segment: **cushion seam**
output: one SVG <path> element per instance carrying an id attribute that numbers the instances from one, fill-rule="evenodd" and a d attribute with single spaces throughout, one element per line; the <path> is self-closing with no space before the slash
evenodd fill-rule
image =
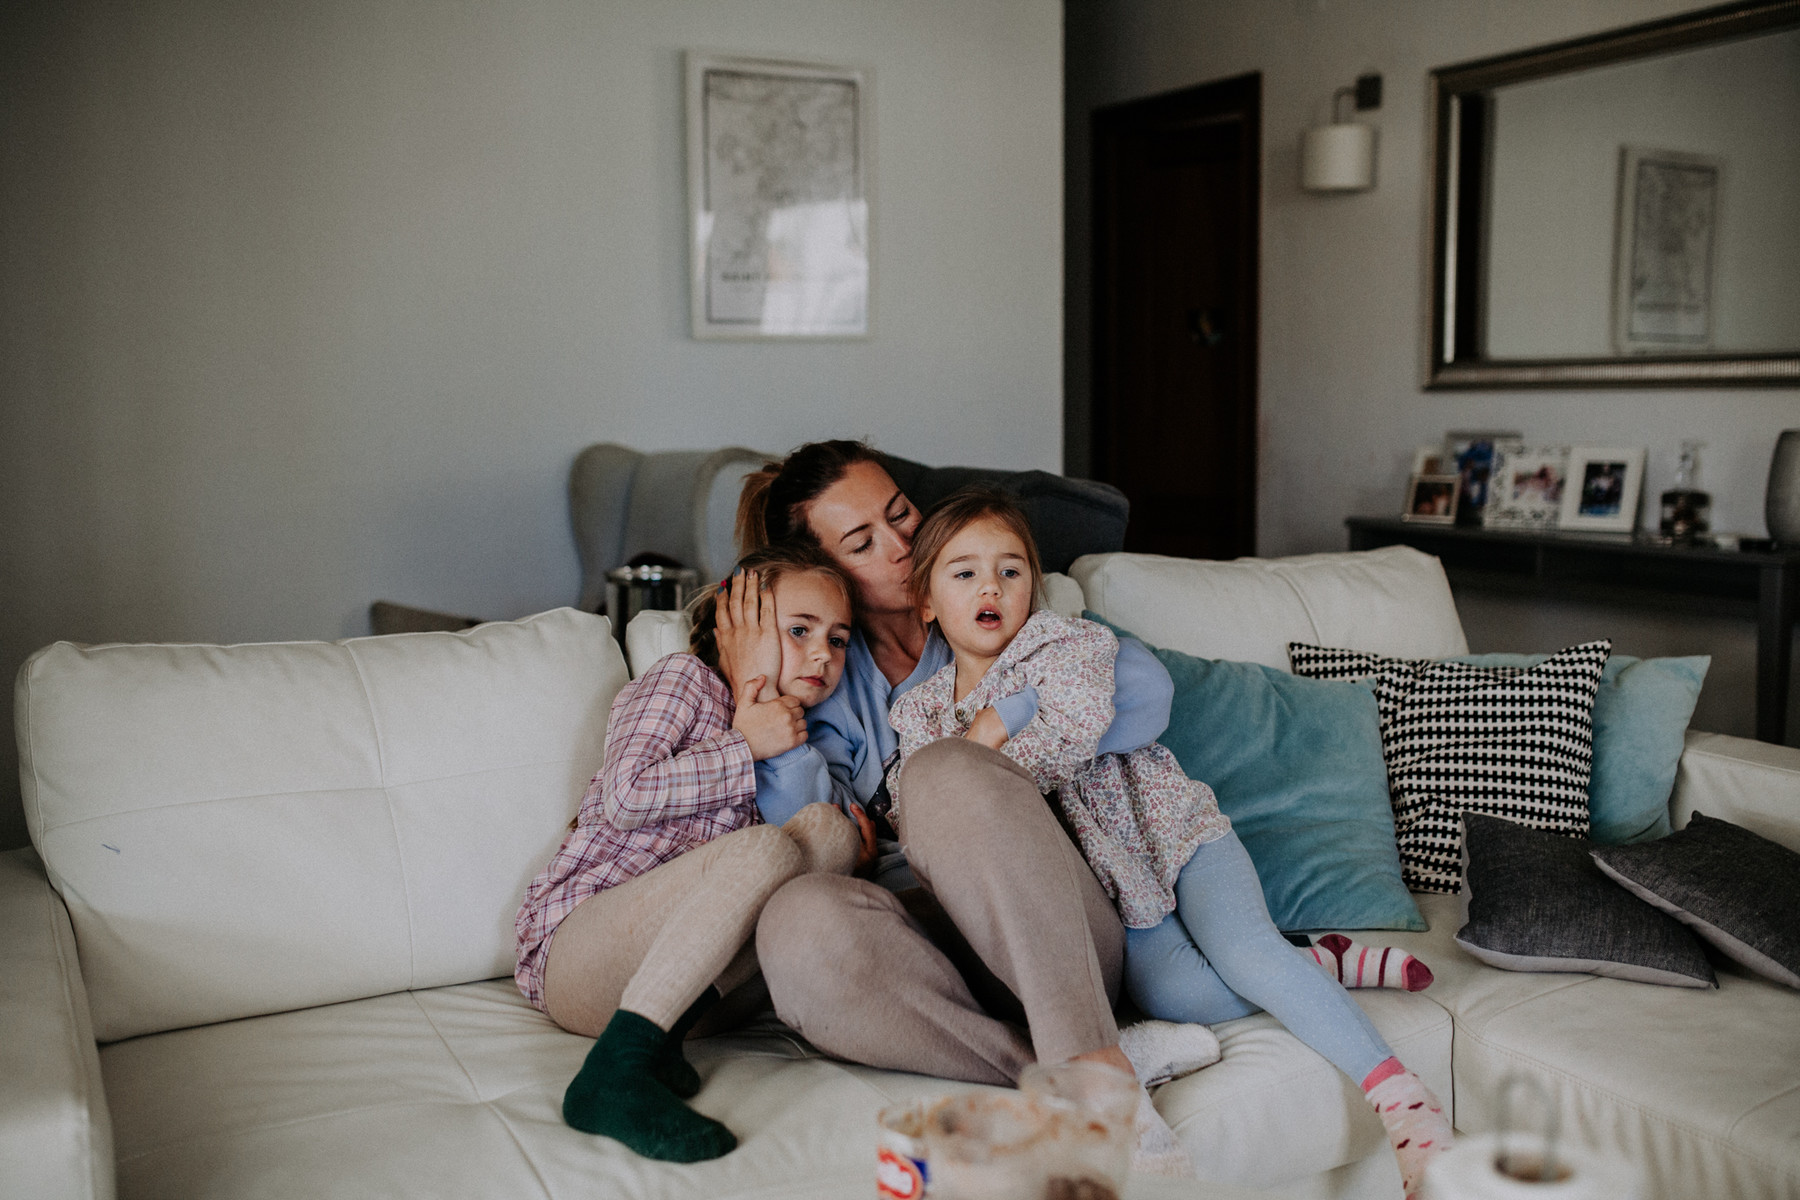
<path id="1" fill-rule="evenodd" d="M 417 937 L 410 879 L 387 775 L 384 734 L 376 712 L 366 675 L 354 647 L 346 645 L 344 649 L 354 670 L 364 698 L 374 739 L 381 790 L 390 820 L 407 919 L 409 961 L 408 966 L 408 990 L 417 983 L 416 948 Z"/>
<path id="2" fill-rule="evenodd" d="M 162 812 L 187 807 L 244 800 L 261 800 L 289 797 L 311 796 L 362 791 L 386 790 L 390 787 L 407 788 L 521 769 L 565 765 L 576 761 L 572 758 L 513 764 L 394 784 L 368 784 L 329 788 L 313 788 L 232 795 L 221 795 L 192 800 L 173 801 L 166 804 L 107 813 L 73 819 L 42 829 L 43 834 L 119 817 Z"/>

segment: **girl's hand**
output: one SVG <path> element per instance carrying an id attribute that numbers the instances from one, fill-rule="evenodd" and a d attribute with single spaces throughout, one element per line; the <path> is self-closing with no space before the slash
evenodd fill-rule
<path id="1" fill-rule="evenodd" d="M 729 579 L 726 593 L 718 599 L 716 614 L 716 637 L 720 670 L 734 694 L 742 693 L 745 683 L 753 676 L 764 680 L 758 700 L 773 701 L 779 696 L 773 681 L 778 678 L 781 666 L 781 645 L 773 595 L 765 595 L 756 571 L 736 573 Z M 740 712 L 745 707 L 740 699 Z"/>
<path id="2" fill-rule="evenodd" d="M 861 845 L 854 871 L 860 873 L 873 864 L 877 856 L 877 843 L 875 827 L 871 818 L 859 804 L 850 806 L 850 813 L 859 829 Z"/>
<path id="3" fill-rule="evenodd" d="M 738 693 L 732 727 L 744 735 L 755 761 L 771 758 L 803 744 L 806 740 L 804 708 L 796 697 L 779 696 L 768 702 L 757 698 L 767 681 L 764 675 L 748 679 Z"/>
<path id="4" fill-rule="evenodd" d="M 994 708 L 988 707 L 981 710 L 963 736 L 967 740 L 974 741 L 991 749 L 998 750 L 1010 739 L 1004 722 Z"/>

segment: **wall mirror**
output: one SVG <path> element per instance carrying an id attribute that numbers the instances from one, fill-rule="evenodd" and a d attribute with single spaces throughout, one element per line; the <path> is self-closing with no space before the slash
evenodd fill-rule
<path id="1" fill-rule="evenodd" d="M 1800 0 L 1725 5 L 1566 43 L 1442 68 L 1431 73 L 1433 294 L 1427 332 L 1427 388 L 1703 385 L 1800 385 L 1800 86 Z"/>

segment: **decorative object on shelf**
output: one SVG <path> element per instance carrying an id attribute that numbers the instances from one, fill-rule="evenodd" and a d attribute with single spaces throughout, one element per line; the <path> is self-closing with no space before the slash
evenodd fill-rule
<path id="1" fill-rule="evenodd" d="M 1800 547 L 1800 429 L 1783 430 L 1778 439 L 1772 458 L 1765 499 L 1765 517 L 1769 535 L 1781 547 Z"/>
<path id="2" fill-rule="evenodd" d="M 666 562 L 636 563 L 608 570 L 606 613 L 611 621 L 614 635 L 623 646 L 627 627 L 633 618 L 645 610 L 680 610 L 698 587 L 698 576 L 696 570 Z"/>
<path id="3" fill-rule="evenodd" d="M 1663 536 L 1680 543 L 1692 543 L 1700 536 L 1710 532 L 1711 495 L 1698 487 L 1699 455 L 1704 443 L 1684 439 L 1677 461 L 1675 486 L 1661 494 L 1659 532 Z"/>
<path id="4" fill-rule="evenodd" d="M 1481 525 L 1494 528 L 1551 529 L 1557 527 L 1568 468 L 1569 446 L 1524 447 L 1503 443 L 1496 446 L 1490 476 L 1488 501 L 1481 513 Z"/>
<path id="5" fill-rule="evenodd" d="M 1647 450 L 1641 447 L 1575 447 L 1571 448 L 1559 522 L 1562 529 L 1631 533 L 1636 527 Z"/>
<path id="6" fill-rule="evenodd" d="M 777 338 L 866 337 L 869 331 L 870 236 L 866 178 L 869 167 L 869 69 L 690 52 L 686 56 L 687 150 L 690 209 L 692 333 L 699 338 Z"/>
<path id="7" fill-rule="evenodd" d="M 1489 495 L 1488 485 L 1496 446 L 1504 445 L 1509 449 L 1521 448 L 1520 434 L 1516 432 L 1484 431 L 1452 431 L 1446 434 L 1444 447 L 1448 469 L 1457 471 L 1462 476 L 1457 521 L 1461 524 L 1479 524 Z"/>
<path id="8" fill-rule="evenodd" d="M 1403 520 L 1431 524 L 1452 525 L 1456 523 L 1461 477 L 1451 474 L 1437 475 L 1415 475 L 1410 478 L 1405 504 L 1401 514 Z"/>
<path id="9" fill-rule="evenodd" d="M 1708 349 L 1712 341 L 1714 238 L 1719 201 L 1720 159 L 1704 155 L 1622 146 L 1621 158 L 1614 308 L 1614 341 L 1617 352 L 1630 355 L 1691 353 Z"/>
<path id="10" fill-rule="evenodd" d="M 1301 187 L 1310 192 L 1347 192 L 1371 190 L 1374 186 L 1376 129 L 1367 124 L 1339 119 L 1338 110 L 1342 99 L 1351 98 L 1357 111 L 1380 108 L 1383 78 L 1378 74 L 1359 76 L 1354 86 L 1340 88 L 1333 94 L 1333 123 L 1306 129 L 1301 144 Z"/>

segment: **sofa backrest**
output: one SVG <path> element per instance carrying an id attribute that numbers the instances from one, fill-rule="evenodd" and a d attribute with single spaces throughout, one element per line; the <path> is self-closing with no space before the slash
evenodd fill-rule
<path id="1" fill-rule="evenodd" d="M 1399 545 L 1372 551 L 1229 561 L 1196 560 L 1128 553 L 1083 556 L 1069 568 L 1092 610 L 1156 646 L 1207 658 L 1258 663 L 1289 671 L 1287 643 L 1297 641 L 1403 657 L 1441 657 L 1469 652 L 1448 583 L 1438 559 Z"/>
<path id="2" fill-rule="evenodd" d="M 627 673 L 606 619 L 563 609 L 467 631 L 272 645 L 52 645 L 28 659 L 17 680 L 16 714 L 24 801 L 31 837 L 71 915 L 98 1039 L 103 1041 L 228 1019 L 511 974 L 514 961 L 513 917 L 529 880 L 552 856 L 601 757 L 609 705 Z"/>

